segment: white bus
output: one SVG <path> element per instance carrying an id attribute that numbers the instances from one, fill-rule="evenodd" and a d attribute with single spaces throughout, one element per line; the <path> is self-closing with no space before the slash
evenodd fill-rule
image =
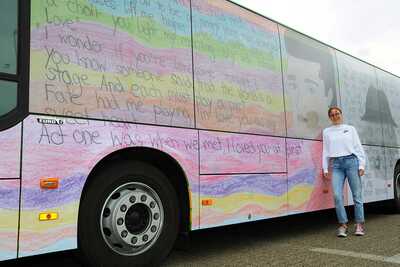
<path id="1" fill-rule="evenodd" d="M 334 105 L 341 106 L 348 123 L 357 128 L 368 159 L 368 169 L 362 181 L 365 203 L 391 199 L 398 211 L 400 206 L 400 79 L 394 75 L 228 1 L 216 0 L 1 0 L 0 5 L 0 186 L 0 260 L 10 260 L 28 256 L 78 248 L 92 266 L 158 265 L 170 250 L 178 234 L 201 229 L 332 208 L 333 200 L 330 184 L 321 178 L 321 130 L 328 125 L 327 108 Z M 351 195 L 345 190 L 347 205 L 352 205 Z"/>

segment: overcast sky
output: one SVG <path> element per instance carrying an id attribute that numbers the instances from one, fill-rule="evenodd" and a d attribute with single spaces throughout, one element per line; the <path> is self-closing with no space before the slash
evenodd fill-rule
<path id="1" fill-rule="evenodd" d="M 292 0 L 232 0 L 235 2 L 299 31 L 375 65 L 399 76 L 400 76 L 400 0 L 304 0 L 300 1 Z"/>

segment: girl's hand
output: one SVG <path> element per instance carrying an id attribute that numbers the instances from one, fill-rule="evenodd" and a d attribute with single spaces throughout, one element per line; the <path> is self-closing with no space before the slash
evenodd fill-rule
<path id="1" fill-rule="evenodd" d="M 358 173 L 360 177 L 364 175 L 365 173 L 366 172 L 362 169 L 360 169 L 359 168 Z"/>

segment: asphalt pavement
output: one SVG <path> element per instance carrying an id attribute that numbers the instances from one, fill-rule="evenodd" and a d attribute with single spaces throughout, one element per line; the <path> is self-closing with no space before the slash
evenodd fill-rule
<path id="1" fill-rule="evenodd" d="M 362 237 L 352 235 L 352 224 L 348 238 L 337 238 L 335 234 L 336 224 L 336 218 L 333 210 L 297 215 L 257 222 L 197 231 L 191 233 L 188 241 L 181 244 L 175 248 L 164 262 L 162 267 L 197 266 L 352 266 L 387 266 L 400 267 L 400 214 L 394 214 L 380 205 L 367 205 L 366 210 L 366 235 Z M 75 250 L 33 257 L 12 261 L 3 262 L 0 267 L 24 266 L 35 267 L 82 267 Z M 350 215 L 353 210 L 348 210 Z"/>

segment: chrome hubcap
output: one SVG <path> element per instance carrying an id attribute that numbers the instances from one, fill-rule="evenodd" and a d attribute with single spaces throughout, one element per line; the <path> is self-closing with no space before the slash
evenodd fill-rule
<path id="1" fill-rule="evenodd" d="M 102 235 L 106 243 L 112 250 L 121 255 L 130 256 L 136 255 L 142 253 L 151 247 L 157 240 L 162 230 L 164 217 L 164 210 L 160 199 L 155 191 L 147 185 L 140 183 L 133 182 L 121 185 L 108 196 L 103 206 L 101 213 L 100 224 L 102 231 Z"/>

